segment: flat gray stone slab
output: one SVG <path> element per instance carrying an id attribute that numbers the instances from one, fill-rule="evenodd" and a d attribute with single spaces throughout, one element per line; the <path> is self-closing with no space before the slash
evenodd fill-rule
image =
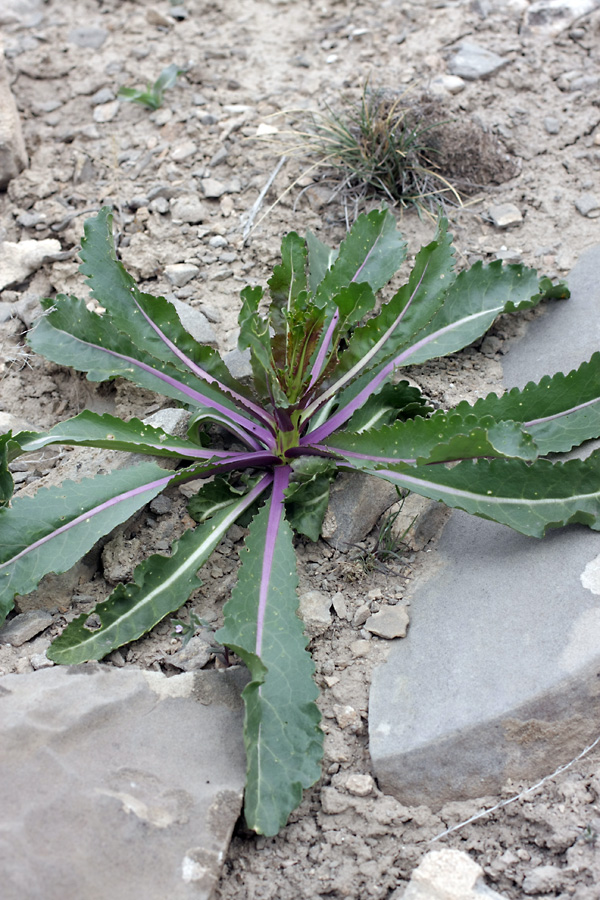
<path id="1" fill-rule="evenodd" d="M 0 807 L 0 867 L 2 900 L 67 900 L 74 897 L 89 900 L 207 900 L 213 892 L 234 825 L 240 811 L 245 772 L 240 690 L 245 678 L 242 669 L 188 673 L 167 678 L 160 673 L 127 668 L 115 670 L 90 663 L 84 666 L 44 669 L 28 675 L 9 675 L 0 679 Z"/>
<path id="2" fill-rule="evenodd" d="M 436 549 L 430 555 L 427 574 L 413 586 L 409 635 L 393 647 L 386 663 L 375 670 L 370 699 L 370 751 L 380 787 L 405 803 L 439 807 L 446 802 L 496 793 L 509 779 L 537 779 L 574 757 L 600 730 L 600 534 L 579 526 L 552 531 L 541 541 L 523 536 L 505 527 L 454 510 L 450 516 Z M 600 348 L 600 246 L 583 255 L 569 278 L 572 299 L 550 303 L 545 314 L 531 323 L 525 335 L 505 356 L 504 381 L 511 387 L 559 370 L 568 371 Z"/>

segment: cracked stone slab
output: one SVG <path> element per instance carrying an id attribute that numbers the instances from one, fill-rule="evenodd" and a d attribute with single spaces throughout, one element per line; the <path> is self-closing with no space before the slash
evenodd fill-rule
<path id="1" fill-rule="evenodd" d="M 453 510 L 422 577 L 411 587 L 411 624 L 407 638 L 395 643 L 386 662 L 375 670 L 370 697 L 370 751 L 380 787 L 410 806 L 424 803 L 435 808 L 445 803 L 499 792 L 508 779 L 534 781 L 573 758 L 600 733 L 600 534 L 578 525 L 552 531 L 541 541 L 521 535 L 503 526 Z M 572 370 L 600 347 L 600 289 L 597 278 L 600 252 L 600 245 L 586 252 L 570 274 L 571 300 L 548 302 L 545 313 L 530 323 L 523 338 L 512 344 L 503 360 L 505 385 L 520 386 L 547 373 Z"/>
<path id="2" fill-rule="evenodd" d="M 246 676 L 242 669 L 188 673 L 167 678 L 159 672 L 88 665 L 43 669 L 28 675 L 10 675 L 0 678 L 0 735 L 2 819 L 0 826 L 0 865 L 3 900 L 62 900 L 79 897 L 89 900 L 130 900 L 137 897 L 147 900 L 207 900 L 212 895 L 240 808 L 245 777 L 245 757 L 242 738 L 242 704 L 240 693 Z"/>

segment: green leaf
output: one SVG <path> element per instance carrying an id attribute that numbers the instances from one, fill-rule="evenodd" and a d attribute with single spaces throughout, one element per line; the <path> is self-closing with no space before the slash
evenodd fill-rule
<path id="1" fill-rule="evenodd" d="M 409 385 L 408 381 L 402 381 L 397 384 L 384 384 L 379 392 L 371 396 L 363 406 L 355 412 L 349 421 L 347 430 L 351 433 L 359 433 L 378 429 L 385 425 L 391 424 L 397 419 L 405 420 L 419 415 L 425 417 L 429 413 L 433 412 L 433 408 L 429 406 L 418 388 Z"/>
<path id="2" fill-rule="evenodd" d="M 12 433 L 10 432 L 0 435 L 0 508 L 6 506 L 10 500 L 13 494 L 14 486 L 13 478 L 8 468 L 8 445 L 12 440 Z"/>
<path id="3" fill-rule="evenodd" d="M 258 314 L 258 306 L 263 296 L 263 288 L 248 286 L 241 291 L 242 306 L 238 319 L 240 330 L 238 341 L 238 346 L 240 350 L 250 349 L 252 366 L 255 386 L 258 391 L 265 399 L 272 397 L 276 404 L 284 407 L 288 405 L 287 400 L 279 385 L 274 367 L 268 321 Z"/>
<path id="4" fill-rule="evenodd" d="M 173 63 L 163 69 L 153 86 L 154 90 L 162 92 L 174 86 L 179 75 L 184 73 L 185 69 L 180 68 L 177 64 Z"/>
<path id="5" fill-rule="evenodd" d="M 320 306 L 330 306 L 331 298 L 352 282 L 367 282 L 374 293 L 383 287 L 393 276 L 406 257 L 406 243 L 397 230 L 394 216 L 388 210 L 375 210 L 370 213 L 359 216 L 352 228 L 346 237 L 332 266 L 326 270 L 324 276 L 315 291 L 315 302 Z M 322 272 L 324 260 L 324 252 L 317 250 L 317 266 Z M 314 240 L 308 249 L 311 253 L 310 264 L 313 267 L 313 257 L 316 247 Z"/>
<path id="6" fill-rule="evenodd" d="M 76 482 L 67 481 L 61 487 L 41 488 L 34 497 L 17 497 L 10 508 L 0 509 L 0 622 L 12 608 L 15 593 L 26 594 L 35 589 L 42 577 L 49 572 L 63 573 L 73 565 L 104 535 L 158 495 L 174 476 L 153 462 L 144 464 Z"/>
<path id="7" fill-rule="evenodd" d="M 146 353 L 126 335 L 115 328 L 107 317 L 88 311 L 84 302 L 76 298 L 61 295 L 54 301 L 41 301 L 48 311 L 28 335 L 28 342 L 35 350 L 53 361 L 86 372 L 90 381 L 102 381 L 121 376 L 139 385 L 185 403 L 192 401 L 198 406 L 217 404 L 239 415 L 236 406 L 224 393 L 191 374 Z"/>
<path id="8" fill-rule="evenodd" d="M 238 583 L 224 609 L 225 625 L 214 637 L 238 654 L 249 668 L 252 680 L 243 692 L 246 709 L 244 733 L 247 755 L 247 781 L 245 799 L 245 815 L 248 826 L 261 834 L 275 835 L 286 822 L 290 812 L 299 804 L 303 790 L 319 779 L 322 750 L 322 734 L 318 725 L 320 717 L 315 701 L 318 691 L 312 679 L 314 666 L 306 649 L 307 640 L 302 633 L 302 624 L 297 615 L 297 577 L 291 530 L 285 521 L 281 522 L 275 543 L 273 569 L 269 580 L 260 654 L 257 654 L 257 616 L 270 505 L 270 500 L 253 520 L 244 550 Z"/>
<path id="9" fill-rule="evenodd" d="M 479 400 L 471 407 L 464 401 L 455 410 L 463 415 L 467 409 L 477 415 L 492 415 L 496 420 L 509 419 L 523 423 L 525 428 L 535 441 L 542 456 L 551 452 L 566 452 L 588 440 L 600 437 L 600 353 L 597 352 L 577 369 L 565 375 L 559 372 L 553 376 L 544 376 L 538 383 L 530 382 L 522 389 L 514 388 L 500 397 L 493 394 Z"/>
<path id="10" fill-rule="evenodd" d="M 85 235 L 80 253 L 82 264 L 79 269 L 86 277 L 91 293 L 108 312 L 112 325 L 128 336 L 135 346 L 185 372 L 189 372 L 189 366 L 181 359 L 184 355 L 200 369 L 239 392 L 245 390 L 232 376 L 216 350 L 198 343 L 186 330 L 174 305 L 165 299 L 140 292 L 134 281 L 117 258 L 112 233 L 113 216 L 109 207 L 104 207 L 97 216 L 87 220 L 84 227 Z"/>
<path id="11" fill-rule="evenodd" d="M 69 624 L 47 651 L 48 657 L 57 663 L 75 664 L 94 659 L 101 659 L 112 650 L 140 637 L 149 631 L 166 616 L 182 606 L 194 590 L 200 586 L 197 572 L 241 513 L 255 498 L 251 492 L 245 496 L 237 497 L 224 508 L 214 514 L 209 522 L 185 533 L 179 541 L 174 542 L 170 558 L 156 553 L 135 568 L 132 583 L 117 586 L 106 601 L 96 606 L 94 612 L 100 620 L 101 626 L 91 631 L 85 624 L 90 614 L 86 612 Z"/>
<path id="12" fill-rule="evenodd" d="M 197 458 L 208 459 L 214 456 L 212 452 L 204 449 L 197 443 L 174 436 L 159 428 L 145 424 L 135 417 L 128 422 L 108 414 L 100 415 L 86 410 L 73 418 L 63 422 L 44 433 L 21 432 L 14 437 L 24 452 L 32 452 L 52 444 L 61 444 L 77 446 L 86 446 L 142 453 L 175 458 Z"/>
<path id="13" fill-rule="evenodd" d="M 365 456 L 373 461 L 398 460 L 419 464 L 485 457 L 515 457 L 527 460 L 534 460 L 539 453 L 530 435 L 526 434 L 518 423 L 507 421 L 496 422 L 491 416 L 479 418 L 472 413 L 464 415 L 439 411 L 428 419 L 419 417 L 405 421 L 397 421 L 376 431 L 370 430 L 360 434 L 336 433 L 326 440 L 326 445 L 333 450 L 338 450 L 345 455 L 357 454 L 359 458 Z"/>
<path id="14" fill-rule="evenodd" d="M 307 255 L 306 243 L 296 232 L 291 232 L 283 238 L 281 248 L 282 263 L 274 268 L 272 278 L 268 281 L 272 303 L 271 311 L 272 323 L 276 325 L 282 325 L 284 320 L 273 315 L 274 310 L 284 309 L 289 313 L 290 309 L 299 296 L 306 291 L 307 284 L 305 267 Z"/>
<path id="15" fill-rule="evenodd" d="M 218 477 L 211 482 L 202 486 L 200 490 L 190 499 L 187 508 L 189 514 L 196 522 L 201 524 L 221 510 L 229 506 L 242 495 L 247 493 L 247 488 L 235 488 L 226 478 Z"/>
<path id="16" fill-rule="evenodd" d="M 323 520 L 328 507 L 330 486 L 336 475 L 337 467 L 332 461 L 316 456 L 304 456 L 298 458 L 292 465 L 293 473 L 291 482 L 285 494 L 286 517 L 295 531 L 308 537 L 313 541 L 317 541 L 320 536 Z"/>
<path id="17" fill-rule="evenodd" d="M 344 407 L 371 381 L 373 376 L 409 337 L 429 323 L 442 304 L 447 287 L 455 277 L 451 238 L 447 233 L 447 222 L 443 219 L 439 223 L 437 238 L 419 251 L 408 281 L 382 309 L 378 315 L 354 331 L 347 348 L 342 354 L 334 370 L 329 387 L 313 401 L 303 414 L 304 419 L 310 418 L 315 411 L 347 385 L 338 399 L 340 409 Z M 380 364 L 355 380 L 362 370 L 372 368 L 377 360 Z"/>
<path id="18" fill-rule="evenodd" d="M 330 248 L 322 242 L 309 230 L 306 236 L 306 242 L 308 253 L 309 283 L 309 291 L 314 295 L 319 285 L 323 280 L 327 272 L 337 258 L 339 250 Z"/>
<path id="19" fill-rule="evenodd" d="M 460 462 L 451 468 L 437 465 L 411 467 L 402 464 L 370 472 L 394 484 L 478 516 L 504 524 L 523 534 L 540 538 L 549 529 L 573 523 L 585 524 L 594 530 L 600 530 L 600 452 L 595 452 L 585 460 L 578 459 L 555 463 L 542 459 L 529 463 L 516 459 L 481 460 Z M 354 468 L 369 469 L 364 465 L 353 463 Z"/>
<path id="20" fill-rule="evenodd" d="M 485 267 L 480 261 L 467 270 L 460 273 L 445 295 L 440 310 L 428 324 L 405 347 L 405 352 L 397 364 L 420 364 L 428 360 L 457 352 L 474 341 L 486 332 L 500 314 L 534 307 L 546 296 L 540 289 L 540 281 L 535 270 L 518 265 L 503 266 L 501 261 L 497 260 Z"/>

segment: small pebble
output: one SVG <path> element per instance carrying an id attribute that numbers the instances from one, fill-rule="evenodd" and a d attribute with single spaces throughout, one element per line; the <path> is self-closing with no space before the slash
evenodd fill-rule
<path id="1" fill-rule="evenodd" d="M 378 612 L 370 616 L 366 621 L 365 627 L 368 631 L 377 636 L 387 639 L 391 639 L 405 637 L 409 623 L 409 617 L 405 606 L 396 606 L 392 607 L 384 607 Z"/>
<path id="2" fill-rule="evenodd" d="M 164 273 L 170 283 L 177 287 L 182 287 L 198 275 L 200 270 L 198 266 L 186 263 L 178 263 L 165 266 Z"/>
<path id="3" fill-rule="evenodd" d="M 365 797 L 372 793 L 375 787 L 375 782 L 371 775 L 367 774 L 352 774 L 347 777 L 345 787 L 348 792 L 356 796 Z"/>
<path id="4" fill-rule="evenodd" d="M 350 705 L 343 705 L 335 704 L 333 707 L 333 712 L 340 728 L 344 729 L 348 728 L 353 731 L 355 731 L 361 726 L 361 719 L 360 714 L 355 708 Z"/>
<path id="5" fill-rule="evenodd" d="M 366 657 L 370 654 L 372 643 L 368 640 L 356 640 L 350 644 L 350 650 L 353 656 L 357 658 L 362 658 Z"/>
<path id="6" fill-rule="evenodd" d="M 96 123 L 106 123 L 112 121 L 118 112 L 119 106 L 119 100 L 115 99 L 115 100 L 96 106 L 93 113 L 93 118 Z"/>
<path id="7" fill-rule="evenodd" d="M 104 87 L 96 92 L 90 99 L 91 105 L 94 106 L 102 105 L 115 100 L 115 95 L 113 91 L 108 87 Z"/>
<path id="8" fill-rule="evenodd" d="M 352 623 L 355 627 L 360 627 L 365 624 L 371 613 L 370 607 L 366 604 L 362 604 L 356 611 L 353 618 Z"/>
<path id="9" fill-rule="evenodd" d="M 492 206 L 488 208 L 488 214 L 495 226 L 502 229 L 523 223 L 523 217 L 519 209 L 513 203 L 505 203 Z"/>
<path id="10" fill-rule="evenodd" d="M 549 116 L 544 119 L 544 127 L 547 133 L 551 135 L 559 134 L 560 130 L 560 123 L 558 119 L 554 117 Z"/>
<path id="11" fill-rule="evenodd" d="M 146 11 L 146 21 L 151 25 L 167 28 L 173 25 L 173 20 L 169 17 L 163 14 L 160 10 L 155 7 L 149 7 Z"/>
<path id="12" fill-rule="evenodd" d="M 195 155 L 197 151 L 197 146 L 192 140 L 187 140 L 179 143 L 174 146 L 170 154 L 171 159 L 176 162 L 181 162 Z"/>
<path id="13" fill-rule="evenodd" d="M 38 670 L 54 666 L 54 662 L 47 658 L 46 654 L 39 653 L 37 654 L 33 654 L 30 659 L 30 663 L 33 669 L 37 671 Z"/>
<path id="14" fill-rule="evenodd" d="M 575 206 L 582 216 L 589 218 L 596 218 L 600 216 L 600 199 L 596 196 L 590 193 L 581 194 L 575 201 Z"/>
<path id="15" fill-rule="evenodd" d="M 70 30 L 67 36 L 67 41 L 81 48 L 98 49 L 103 45 L 109 34 L 107 30 L 103 28 L 94 26 L 84 26 Z"/>

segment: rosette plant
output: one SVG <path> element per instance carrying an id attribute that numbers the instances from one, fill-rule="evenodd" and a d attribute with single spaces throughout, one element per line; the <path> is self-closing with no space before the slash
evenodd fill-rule
<path id="1" fill-rule="evenodd" d="M 248 287 L 242 292 L 239 347 L 250 352 L 254 384 L 249 388 L 234 379 L 216 351 L 197 343 L 185 330 L 172 303 L 141 292 L 116 257 L 108 208 L 86 223 L 81 268 L 99 308 L 69 295 L 43 301 L 45 312 L 29 337 L 31 347 L 51 360 L 84 371 L 92 382 L 122 377 L 163 394 L 191 412 L 187 437 L 177 437 L 134 418 L 130 421 L 85 411 L 44 433 L 5 434 L 0 440 L 0 609 L 2 619 L 11 611 L 15 595 L 31 592 L 45 573 L 66 571 L 101 538 L 167 488 L 189 480 L 208 479 L 188 504 L 195 526 L 174 543 L 170 555 L 152 555 L 135 569 L 132 582 L 118 586 L 95 610 L 96 628 L 89 627 L 87 613 L 71 622 L 47 651 L 57 664 L 94 660 L 137 638 L 184 604 L 200 584 L 196 573 L 236 519 L 250 522 L 236 585 L 224 609 L 224 624 L 215 637 L 246 664 L 251 678 L 244 691 L 247 762 L 245 817 L 250 828 L 267 835 L 276 834 L 320 772 L 322 742 L 312 664 L 297 607 L 294 532 L 317 541 L 327 505 L 330 484 L 338 471 L 362 472 L 540 538 L 547 528 L 578 522 L 600 529 L 600 455 L 567 461 L 547 458 L 600 435 L 600 352 L 577 370 L 451 409 L 433 411 L 420 391 L 401 378 L 403 368 L 458 351 L 483 335 L 499 314 L 532 308 L 544 298 L 569 296 L 567 290 L 521 265 L 477 264 L 457 275 L 446 221 L 440 220 L 436 237 L 418 253 L 407 281 L 379 306 L 375 299 L 406 258 L 406 246 L 389 211 L 360 216 L 337 252 L 312 235 L 288 234 L 267 289 Z M 54 443 L 124 450 L 177 460 L 170 471 L 151 461 L 12 499 L 11 459 Z"/>

